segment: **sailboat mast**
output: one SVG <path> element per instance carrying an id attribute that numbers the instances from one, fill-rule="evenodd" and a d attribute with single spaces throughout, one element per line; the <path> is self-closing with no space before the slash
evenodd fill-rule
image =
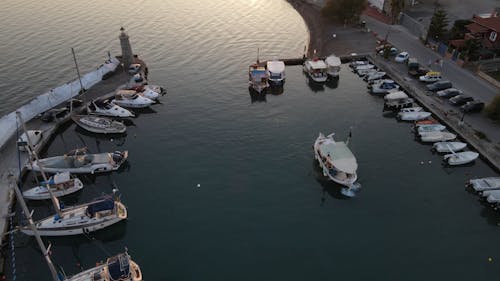
<path id="1" fill-rule="evenodd" d="M 24 133 L 25 133 L 27 138 L 29 151 L 35 158 L 39 164 L 40 171 L 45 182 L 46 186 L 47 189 L 49 193 L 53 204 L 56 211 L 59 216 L 62 216 L 62 212 L 61 212 L 58 199 L 54 196 L 50 188 L 49 184 L 48 179 L 43 169 L 43 165 L 39 162 L 39 158 L 33 146 L 25 125 L 25 124 L 20 112 L 16 111 L 16 113 L 22 125 Z M 29 160 L 31 161 L 31 157 L 29 157 L 30 159 Z"/>
<path id="2" fill-rule="evenodd" d="M 84 96 L 85 90 L 82 83 L 81 78 L 80 72 L 79 69 L 77 62 L 75 53 L 74 48 L 71 48 L 72 53 L 76 69 L 79 81 L 81 88 L 83 98 L 84 99 Z M 70 101 L 70 113 L 72 110 L 72 101 Z M 84 101 L 83 99 L 84 102 L 85 104 L 85 99 Z"/>
<path id="3" fill-rule="evenodd" d="M 43 254 L 49 268 L 51 272 L 52 277 L 54 281 L 60 281 L 59 277 L 50 257 L 49 252 L 45 246 L 40 236 L 34 223 L 31 215 L 21 192 L 17 184 L 11 181 L 11 185 L 12 185 L 24 213 L 29 223 L 29 227 L 33 232 L 37 242 Z"/>

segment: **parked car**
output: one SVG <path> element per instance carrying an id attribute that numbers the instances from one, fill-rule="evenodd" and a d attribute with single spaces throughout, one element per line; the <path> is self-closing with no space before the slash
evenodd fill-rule
<path id="1" fill-rule="evenodd" d="M 429 69 L 426 68 L 422 66 L 417 67 L 419 68 L 414 69 L 410 69 L 408 70 L 408 74 L 413 77 L 418 78 L 423 75 L 424 75 L 429 72 Z"/>
<path id="2" fill-rule="evenodd" d="M 447 88 L 449 89 L 441 90 L 436 92 L 436 95 L 443 98 L 450 98 L 464 93 L 460 90 L 455 88 Z"/>
<path id="3" fill-rule="evenodd" d="M 444 80 L 445 81 L 441 80 L 442 81 L 435 82 L 431 84 L 427 85 L 426 86 L 429 91 L 437 91 L 447 89 L 452 87 L 452 83 L 450 81 Z"/>
<path id="4" fill-rule="evenodd" d="M 475 100 L 474 101 L 470 101 L 460 107 L 460 109 L 464 112 L 481 112 L 485 105 L 484 102 L 483 102 Z"/>
<path id="5" fill-rule="evenodd" d="M 442 77 L 440 72 L 430 71 L 424 75 L 419 77 L 419 80 L 422 82 L 428 82 L 426 83 L 436 82 L 440 80 L 441 80 Z"/>
<path id="6" fill-rule="evenodd" d="M 450 100 L 449 100 L 452 105 L 458 106 L 463 105 L 470 101 L 471 101 L 475 100 L 471 97 L 463 94 L 450 98 Z"/>
<path id="7" fill-rule="evenodd" d="M 395 61 L 398 62 L 403 63 L 401 62 L 406 62 L 409 58 L 409 53 L 407 52 L 403 52 L 399 53 L 395 58 Z"/>

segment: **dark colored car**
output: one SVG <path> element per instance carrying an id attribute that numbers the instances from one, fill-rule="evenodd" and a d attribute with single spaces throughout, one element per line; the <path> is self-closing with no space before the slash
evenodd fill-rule
<path id="1" fill-rule="evenodd" d="M 460 90 L 455 88 L 449 88 L 444 90 L 438 91 L 437 90 L 436 95 L 443 98 L 451 98 L 458 95 L 462 94 L 464 93 Z"/>
<path id="2" fill-rule="evenodd" d="M 418 78 L 421 76 L 422 76 L 429 72 L 429 69 L 428 69 L 424 67 L 420 66 L 418 68 L 410 69 L 408 70 L 408 74 L 413 77 Z"/>
<path id="3" fill-rule="evenodd" d="M 474 100 L 472 97 L 462 94 L 451 98 L 449 100 L 452 105 L 458 106 L 466 104 L 466 103 Z"/>
<path id="4" fill-rule="evenodd" d="M 470 101 L 460 107 L 460 109 L 464 112 L 479 112 L 484 108 L 485 104 L 482 102 L 475 100 L 477 101 Z"/>
<path id="5" fill-rule="evenodd" d="M 452 87 L 452 83 L 450 81 L 446 81 L 446 80 L 444 81 L 440 81 L 427 85 L 426 86 L 429 91 L 438 91 L 450 88 Z"/>

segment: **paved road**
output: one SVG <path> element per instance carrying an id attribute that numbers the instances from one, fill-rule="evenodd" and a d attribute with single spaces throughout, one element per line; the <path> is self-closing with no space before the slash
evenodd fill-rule
<path id="1" fill-rule="evenodd" d="M 380 22 L 368 17 L 363 17 L 367 22 L 368 27 L 379 34 L 379 37 L 384 37 L 389 31 L 388 41 L 400 49 L 409 52 L 411 57 L 416 57 L 422 64 L 426 64 L 430 61 L 434 62 L 438 59 L 443 59 L 440 55 L 424 46 L 418 38 L 412 35 L 403 27 L 399 25 L 395 25 L 391 26 Z M 442 72 L 445 79 L 452 81 L 454 87 L 461 89 L 467 94 L 485 102 L 489 103 L 496 95 L 500 94 L 500 90 L 476 76 L 472 73 L 458 66 L 452 61 L 448 59 L 444 59 L 443 68 L 433 62 L 431 69 Z"/>

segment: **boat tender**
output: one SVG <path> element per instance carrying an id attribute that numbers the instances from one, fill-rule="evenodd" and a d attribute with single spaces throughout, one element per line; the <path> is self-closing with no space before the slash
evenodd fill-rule
<path id="1" fill-rule="evenodd" d="M 463 142 L 437 142 L 433 144 L 433 149 L 438 152 L 443 153 L 453 152 L 457 152 L 466 148 L 467 146 L 467 144 Z"/>
<path id="2" fill-rule="evenodd" d="M 126 132 L 126 127 L 123 123 L 113 120 L 109 118 L 105 117 L 90 115 L 74 115 L 70 118 L 79 126 L 84 129 L 90 132 L 104 134 L 120 134 Z"/>
<path id="3" fill-rule="evenodd" d="M 93 100 L 89 106 L 88 109 L 89 114 L 114 117 L 124 118 L 131 117 L 135 117 L 135 114 L 130 111 L 111 102 L 107 99 L 103 100 Z"/>
<path id="4" fill-rule="evenodd" d="M 55 197 L 59 197 L 71 194 L 77 192 L 83 188 L 83 183 L 77 178 L 71 178 L 69 172 L 65 172 L 63 173 L 59 173 L 52 176 L 47 183 L 42 181 L 39 186 L 34 187 L 23 192 L 23 197 L 30 200 L 45 200 L 51 198 L 51 192 Z M 50 191 L 47 188 L 46 184 L 49 184 Z"/>
<path id="5" fill-rule="evenodd" d="M 431 114 L 430 112 L 420 111 L 418 112 L 399 112 L 398 115 L 398 119 L 402 121 L 415 121 L 425 119 L 431 116 Z"/>
<path id="6" fill-rule="evenodd" d="M 500 189 L 500 177 L 485 177 L 487 178 L 482 178 L 472 179 L 468 181 L 468 185 L 478 192 L 489 190 L 493 190 Z"/>
<path id="7" fill-rule="evenodd" d="M 466 151 L 464 152 L 457 152 L 459 153 L 452 152 L 454 153 L 444 155 L 444 160 L 450 165 L 461 165 L 466 164 L 472 162 L 478 158 L 480 154 L 472 151 Z"/>
<path id="8" fill-rule="evenodd" d="M 421 141 L 424 142 L 438 142 L 451 141 L 455 139 L 457 135 L 447 132 L 436 131 L 434 132 L 430 132 L 422 133 L 420 136 Z"/>

